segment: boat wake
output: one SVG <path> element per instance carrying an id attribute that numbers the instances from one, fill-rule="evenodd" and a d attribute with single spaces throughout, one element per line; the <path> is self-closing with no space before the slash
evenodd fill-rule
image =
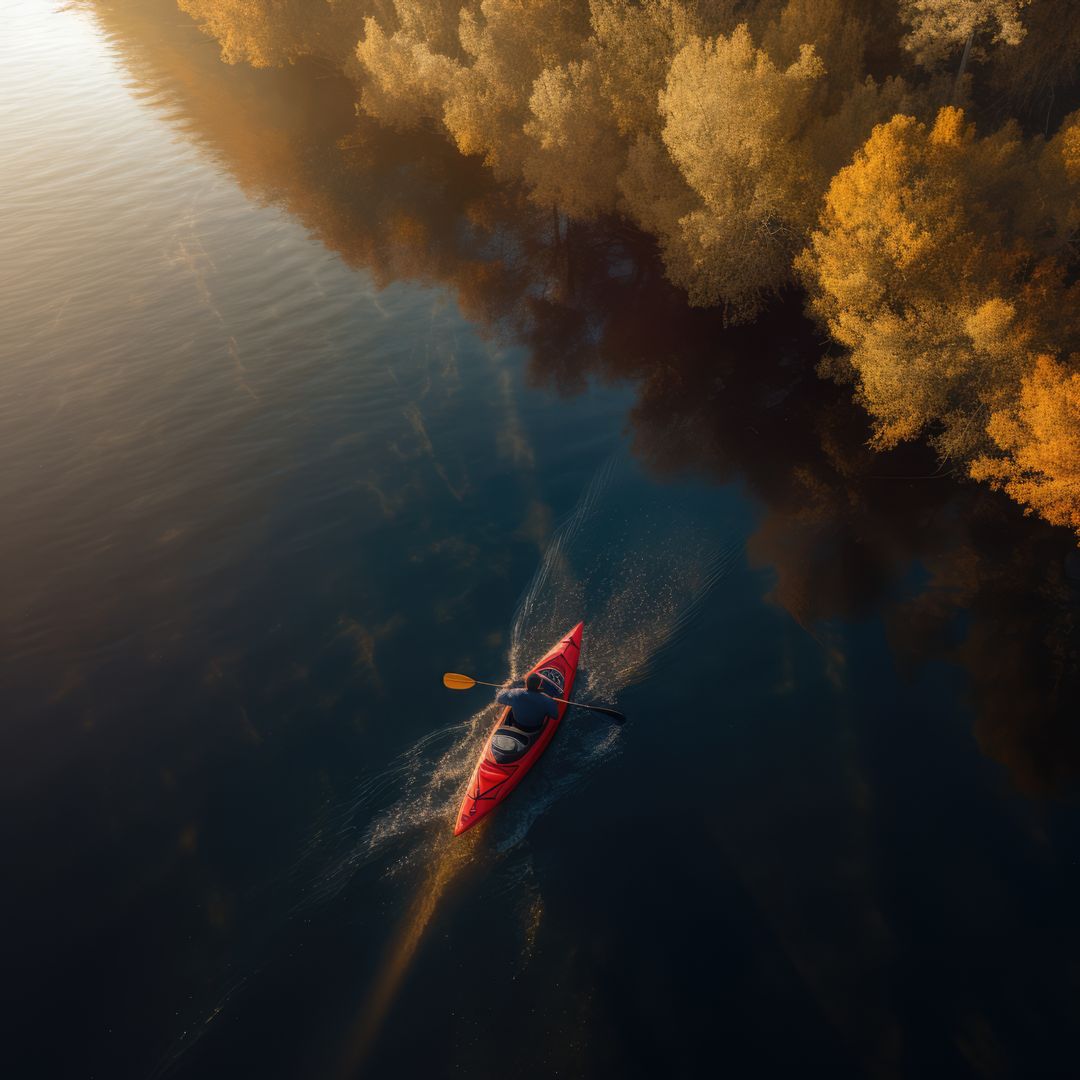
<path id="1" fill-rule="evenodd" d="M 516 680 L 581 617 L 586 621 L 581 662 L 573 695 L 579 699 L 615 705 L 619 693 L 657 673 L 700 612 L 712 589 L 743 560 L 742 536 L 703 524 L 680 493 L 646 487 L 631 464 L 613 456 L 598 470 L 572 512 L 556 530 L 513 616 L 507 661 L 510 677 Z M 337 858 L 324 863 L 297 907 L 308 908 L 336 897 L 358 869 L 393 852 L 385 868 L 392 876 L 431 862 L 451 829 L 464 786 L 496 715 L 496 706 L 487 704 L 464 723 L 444 726 L 420 738 L 384 770 L 365 780 L 321 822 L 308 847 L 325 857 L 337 846 Z M 524 792 L 501 807 L 484 828 L 489 846 L 503 856 L 522 843 L 534 822 L 620 746 L 624 731 L 593 714 L 571 710 Z"/>
<path id="2" fill-rule="evenodd" d="M 619 692 L 653 674 L 689 628 L 713 588 L 744 557 L 742 536 L 705 527 L 686 502 L 642 484 L 631 465 L 614 457 L 599 469 L 571 514 L 555 532 L 513 616 L 508 661 L 511 677 L 517 678 L 583 616 L 586 626 L 574 697 L 613 705 Z M 624 731 L 593 714 L 570 711 L 527 787 L 483 824 L 454 839 L 451 829 L 464 787 L 497 713 L 490 704 L 473 715 L 467 724 L 441 728 L 418 741 L 388 769 L 358 787 L 353 805 L 337 818 L 337 826 L 351 830 L 358 817 L 371 815 L 373 799 L 394 788 L 400 795 L 373 815 L 358 842 L 325 874 L 305 902 L 319 902 L 339 893 L 359 867 L 395 848 L 400 854 L 386 866 L 392 876 L 418 864 L 424 869 L 413 901 L 346 1042 L 339 1075 L 349 1076 L 366 1057 L 443 894 L 481 849 L 495 853 L 506 880 L 496 892 L 522 892 L 523 964 L 530 957 L 543 909 L 528 853 L 520 852 L 533 823 L 619 749 Z"/>
<path id="3" fill-rule="evenodd" d="M 291 914 L 304 918 L 341 895 L 360 869 L 378 862 L 382 877 L 414 879 L 404 916 L 342 1046 L 336 1071 L 342 1077 L 354 1075 L 374 1042 L 427 929 L 448 889 L 483 857 L 487 884 L 495 893 L 518 900 L 523 930 L 522 964 L 529 960 L 544 908 L 526 841 L 533 824 L 614 755 L 644 717 L 632 717 L 628 728 L 619 728 L 595 714 L 570 709 L 549 749 L 520 792 L 477 827 L 454 839 L 451 828 L 469 775 L 497 714 L 491 703 L 462 723 L 441 726 L 415 742 L 386 768 L 358 783 L 346 798 L 326 807 L 287 877 L 296 900 Z M 510 627 L 507 669 L 515 679 L 582 617 L 585 622 L 582 656 L 573 693 L 577 699 L 615 705 L 619 693 L 659 672 L 699 613 L 712 589 L 744 559 L 742 535 L 703 523 L 689 496 L 647 484 L 630 462 L 614 456 L 598 470 L 573 510 L 553 534 L 530 583 L 522 593 Z"/>

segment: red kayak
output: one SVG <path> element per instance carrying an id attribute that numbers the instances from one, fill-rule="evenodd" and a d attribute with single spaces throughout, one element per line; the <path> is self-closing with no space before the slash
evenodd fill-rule
<path id="1" fill-rule="evenodd" d="M 553 737 L 567 709 L 566 703 L 559 703 L 557 717 L 549 719 L 523 750 L 520 734 L 506 723 L 510 713 L 509 707 L 503 707 L 497 722 L 487 740 L 469 782 L 454 829 L 454 835 L 459 835 L 485 817 L 508 796 L 543 753 Z M 526 675 L 536 671 L 545 681 L 544 691 L 552 696 L 567 698 L 571 695 L 581 648 L 583 623 L 579 623 L 540 660 Z"/>

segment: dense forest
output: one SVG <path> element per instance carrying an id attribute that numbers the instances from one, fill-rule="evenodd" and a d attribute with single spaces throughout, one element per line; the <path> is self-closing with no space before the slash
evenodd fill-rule
<path id="1" fill-rule="evenodd" d="M 832 339 L 818 372 L 850 387 L 871 418 L 873 448 L 926 438 L 949 469 L 989 483 L 1052 523 L 1080 531 L 1080 116 L 1080 4 L 1064 0 L 471 0 L 177 0 L 219 42 L 225 60 L 266 68 L 312 57 L 356 81 L 359 108 L 394 129 L 440 128 L 460 153 L 480 158 L 498 180 L 522 184 L 535 205 L 549 213 L 554 237 L 580 221 L 619 220 L 655 239 L 668 277 L 694 306 L 720 308 L 728 324 L 752 324 L 791 289 L 802 289 L 808 311 Z"/>

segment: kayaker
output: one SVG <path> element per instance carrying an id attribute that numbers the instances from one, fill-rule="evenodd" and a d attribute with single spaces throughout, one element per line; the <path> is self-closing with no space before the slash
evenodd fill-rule
<path id="1" fill-rule="evenodd" d="M 545 682 L 538 673 L 530 673 L 525 680 L 525 688 L 513 688 L 501 690 L 496 697 L 497 703 L 511 707 L 511 714 L 507 721 L 520 730 L 532 734 L 540 730 L 548 718 L 558 718 L 558 704 L 541 690 Z"/>

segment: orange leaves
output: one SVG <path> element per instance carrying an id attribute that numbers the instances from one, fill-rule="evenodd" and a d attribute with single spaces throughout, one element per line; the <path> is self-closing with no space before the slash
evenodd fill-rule
<path id="1" fill-rule="evenodd" d="M 1004 456 L 982 456 L 972 463 L 970 473 L 976 479 L 988 481 L 1025 506 L 1027 512 L 1036 512 L 1053 524 L 1070 527 L 1080 535 L 1080 373 L 1044 355 L 1038 357 L 1033 370 L 1023 380 L 1018 401 L 1012 406 L 993 413 L 987 426 L 988 433 Z M 1080 363 L 1080 357 L 1073 357 L 1073 367 Z"/>
<path id="2" fill-rule="evenodd" d="M 1060 348 L 1069 335 L 1058 314 L 1066 298 L 1062 276 L 1052 262 L 1035 263 L 1032 239 L 1015 233 L 1025 220 L 1022 213 L 1010 213 L 1017 202 L 1021 211 L 1030 201 L 1026 188 L 1044 149 L 1040 139 L 1024 144 L 1010 126 L 980 140 L 959 109 L 944 108 L 931 128 L 901 115 L 876 128 L 851 165 L 840 172 L 830 186 L 820 224 L 797 263 L 811 292 L 812 309 L 827 322 L 833 337 L 849 348 L 859 398 L 875 420 L 875 444 L 886 447 L 928 431 L 941 454 L 966 459 L 986 448 L 985 417 L 1014 398 L 1037 348 Z"/>
<path id="3" fill-rule="evenodd" d="M 930 133 L 929 142 L 934 145 L 941 146 L 960 147 L 974 140 L 974 125 L 965 124 L 963 110 L 949 106 L 940 110 Z"/>
<path id="4" fill-rule="evenodd" d="M 739 26 L 731 36 L 710 41 L 694 38 L 673 57 L 666 88 L 660 94 L 664 142 L 692 188 L 708 203 L 722 197 L 735 180 L 732 171 L 748 172 L 751 187 L 769 186 L 770 181 L 784 186 L 796 170 L 791 145 L 809 118 L 806 111 L 809 83 L 824 76 L 824 68 L 811 46 L 804 46 L 799 59 L 782 72 L 763 50 L 755 49 L 746 26 Z M 796 194 L 776 189 L 776 196 Z M 777 166 L 788 175 L 776 177 Z"/>

